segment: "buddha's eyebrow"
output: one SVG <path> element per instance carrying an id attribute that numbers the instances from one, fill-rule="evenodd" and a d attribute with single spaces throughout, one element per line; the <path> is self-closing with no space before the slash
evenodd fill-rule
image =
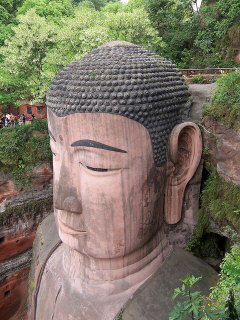
<path id="1" fill-rule="evenodd" d="M 49 129 L 48 128 L 48 132 L 50 136 L 54 141 L 55 143 L 56 141 L 56 139 L 55 138 Z"/>
<path id="2" fill-rule="evenodd" d="M 71 147 L 80 147 L 78 146 L 91 147 L 101 149 L 117 152 L 123 153 L 127 153 L 127 151 L 110 146 L 96 141 L 90 140 L 80 140 L 73 142 L 71 145 Z"/>

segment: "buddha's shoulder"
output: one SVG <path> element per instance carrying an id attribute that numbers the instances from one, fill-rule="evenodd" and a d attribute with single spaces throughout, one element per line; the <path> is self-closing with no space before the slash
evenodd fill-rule
<path id="1" fill-rule="evenodd" d="M 61 243 L 61 241 L 58 234 L 57 229 L 55 222 L 54 216 L 55 215 L 51 214 L 45 218 L 39 225 L 36 234 L 33 247 L 33 263 L 41 264 L 44 261 L 49 257 L 56 247 L 57 246 Z"/>
<path id="2" fill-rule="evenodd" d="M 158 269 L 156 273 L 145 282 L 135 293 L 125 306 L 121 319 L 126 320 L 143 320 L 158 319 L 165 320 L 169 319 L 169 314 L 175 304 L 172 300 L 174 289 L 182 285 L 180 279 L 184 279 L 187 274 L 193 275 L 196 277 L 202 277 L 202 280 L 195 285 L 195 290 L 201 291 L 205 295 L 209 295 L 209 289 L 215 285 L 218 279 L 218 276 L 215 270 L 211 268 L 208 264 L 182 249 L 175 247 L 171 254 Z"/>
<path id="3" fill-rule="evenodd" d="M 30 314 L 29 319 L 34 319 L 33 312 L 34 312 L 36 295 L 39 289 L 40 284 L 44 269 L 48 261 L 52 256 L 55 251 L 60 248 L 61 242 L 57 230 L 53 214 L 51 214 L 47 217 L 46 217 L 38 227 L 35 238 L 33 246 L 33 251 L 31 267 L 30 275 L 29 280 L 29 292 Z"/>

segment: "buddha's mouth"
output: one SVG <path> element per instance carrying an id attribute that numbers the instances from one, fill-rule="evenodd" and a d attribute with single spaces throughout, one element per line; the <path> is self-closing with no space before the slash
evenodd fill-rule
<path id="1" fill-rule="evenodd" d="M 81 230 L 77 230 L 65 224 L 62 220 L 58 218 L 58 221 L 59 227 L 61 231 L 62 232 L 66 234 L 73 235 L 79 235 L 83 234 L 82 235 L 86 234 L 86 231 Z"/>

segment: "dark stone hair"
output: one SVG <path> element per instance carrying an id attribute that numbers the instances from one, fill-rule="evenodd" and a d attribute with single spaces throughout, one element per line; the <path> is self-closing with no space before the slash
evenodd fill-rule
<path id="1" fill-rule="evenodd" d="M 176 66 L 169 61 L 139 46 L 127 42 L 115 41 L 102 46 L 92 52 L 80 60 L 71 63 L 62 69 L 52 83 L 47 95 L 46 105 L 58 116 L 61 117 L 74 113 L 105 113 L 118 114 L 136 121 L 143 125 L 148 130 L 151 140 L 153 149 L 154 159 L 156 166 L 161 166 L 166 160 L 166 150 L 169 133 L 175 125 L 184 121 L 188 115 L 190 106 L 188 99 L 189 95 L 186 85 L 181 74 L 177 71 Z"/>

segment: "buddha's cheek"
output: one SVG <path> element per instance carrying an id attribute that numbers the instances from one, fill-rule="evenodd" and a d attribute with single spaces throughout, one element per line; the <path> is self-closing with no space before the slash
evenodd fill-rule
<path id="1" fill-rule="evenodd" d="M 124 225 L 124 216 L 122 190 L 122 170 L 120 170 L 105 172 L 91 172 L 88 170 L 83 170 L 81 176 L 82 204 L 82 212 L 85 224 L 87 234 L 84 252 L 88 255 L 98 258 L 110 258 L 122 256 L 124 255 L 125 246 Z"/>

